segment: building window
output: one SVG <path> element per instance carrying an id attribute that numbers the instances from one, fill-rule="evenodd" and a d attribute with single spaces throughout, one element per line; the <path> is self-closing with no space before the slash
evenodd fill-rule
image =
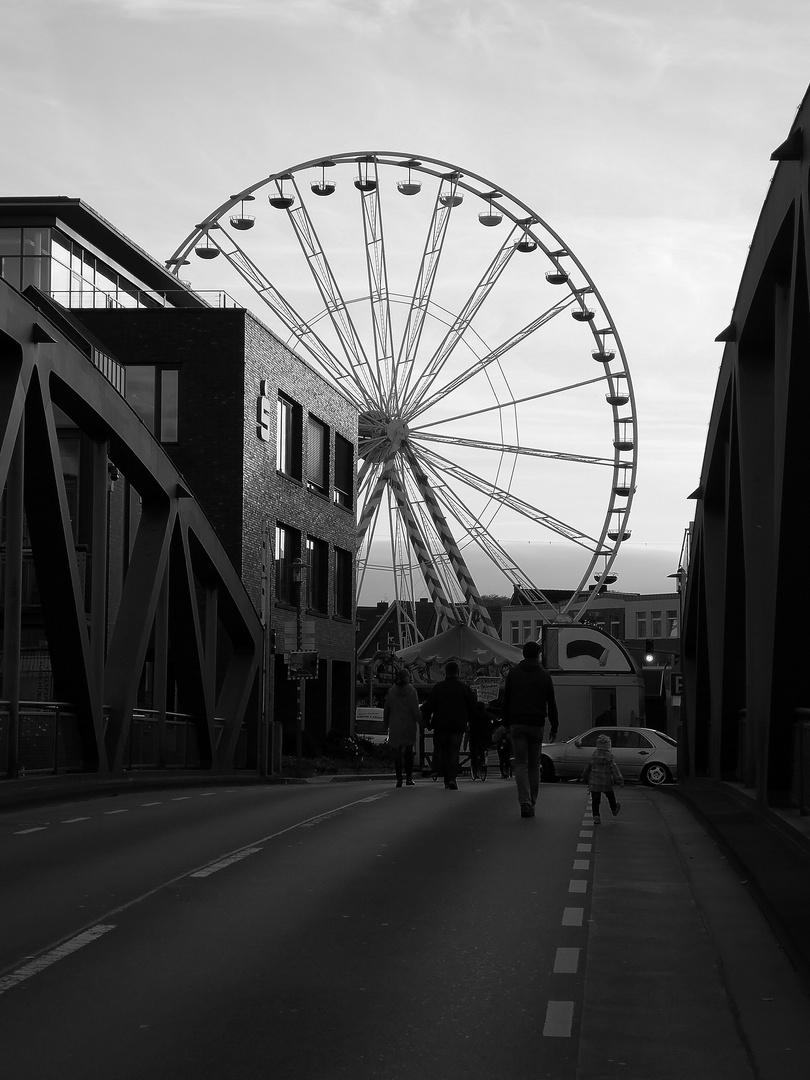
<path id="1" fill-rule="evenodd" d="M 621 625 L 621 620 L 616 617 L 610 617 L 610 633 L 612 637 L 619 638 L 622 636 Z"/>
<path id="2" fill-rule="evenodd" d="M 666 610 L 666 637 L 678 637 L 678 616 L 676 610 Z"/>
<path id="3" fill-rule="evenodd" d="M 307 433 L 307 485 L 309 489 L 325 494 L 328 492 L 329 476 L 329 431 L 328 427 L 311 414 L 308 418 Z"/>
<path id="4" fill-rule="evenodd" d="M 531 620 L 524 620 L 522 624 L 523 642 L 531 640 L 532 624 Z"/>
<path id="5" fill-rule="evenodd" d="M 334 615 L 350 619 L 352 615 L 352 582 L 353 558 L 351 552 L 335 547 L 334 602 Z"/>
<path id="6" fill-rule="evenodd" d="M 285 475 L 300 481 L 302 477 L 302 408 L 284 395 L 279 394 L 277 408 L 277 470 Z"/>
<path id="7" fill-rule="evenodd" d="M 337 433 L 335 439 L 334 500 L 337 504 L 351 510 L 354 506 L 354 449 L 352 443 Z"/>
<path id="8" fill-rule="evenodd" d="M 275 544 L 275 593 L 277 602 L 291 604 L 296 603 L 295 586 L 292 579 L 292 561 L 300 556 L 301 537 L 298 531 L 280 523 L 276 525 Z"/>
<path id="9" fill-rule="evenodd" d="M 146 426 L 162 443 L 173 443 L 178 442 L 179 369 L 173 368 L 159 368 L 149 365 L 128 366 L 126 374 L 126 399 L 141 418 Z"/>
<path id="10" fill-rule="evenodd" d="M 636 629 L 635 638 L 647 638 L 647 613 L 638 611 L 636 613 Z"/>
<path id="11" fill-rule="evenodd" d="M 662 614 L 661 610 L 653 610 L 651 613 L 651 634 L 654 639 L 659 639 L 663 637 L 663 627 Z"/>
<path id="12" fill-rule="evenodd" d="M 312 611 L 328 614 L 328 544 L 324 541 L 308 536 L 306 541 L 307 549 L 306 560 L 308 564 L 307 575 L 307 607 Z"/>
<path id="13" fill-rule="evenodd" d="M 520 625 L 519 621 L 512 621 L 510 624 L 510 636 L 511 644 L 517 646 L 521 644 L 520 639 Z"/>

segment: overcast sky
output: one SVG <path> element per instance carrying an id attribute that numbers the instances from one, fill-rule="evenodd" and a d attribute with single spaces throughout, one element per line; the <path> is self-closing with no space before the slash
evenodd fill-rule
<path id="1" fill-rule="evenodd" d="M 363 149 L 395 150 L 439 158 L 493 179 L 531 206 L 571 245 L 607 303 L 623 342 L 635 386 L 640 433 L 638 489 L 632 515 L 632 535 L 616 561 L 620 587 L 641 591 L 667 591 L 694 505 L 686 499 L 697 485 L 722 347 L 713 340 L 728 323 L 753 230 L 774 168 L 769 154 L 785 137 L 810 79 L 810 9 L 805 0 L 674 0 L 666 5 L 646 0 L 496 0 L 25 0 L 0 0 L 1 194 L 78 196 L 162 262 L 196 223 L 226 198 L 276 170 L 319 156 Z"/>

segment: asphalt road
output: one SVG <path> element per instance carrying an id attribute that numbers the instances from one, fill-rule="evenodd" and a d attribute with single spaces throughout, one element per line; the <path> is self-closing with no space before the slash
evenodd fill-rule
<path id="1" fill-rule="evenodd" d="M 544 785 L 537 819 L 520 819 L 513 784 L 496 779 L 481 783 L 461 781 L 457 793 L 426 780 L 398 791 L 388 782 L 177 791 L 88 800 L 0 815 L 0 1046 L 3 1074 L 18 1080 L 102 1080 L 271 1077 L 315 1080 L 413 1077 L 584 1080 L 612 1077 L 652 1080 L 691 1071 L 699 1080 L 748 1080 L 768 1074 L 760 1069 L 717 963 L 716 948 L 670 842 L 680 823 L 667 828 L 642 791 L 627 789 L 621 816 L 594 830 L 587 813 L 585 790 L 576 785 Z M 657 966 L 638 960 L 639 938 Z M 620 861 L 636 867 L 629 881 Z"/>

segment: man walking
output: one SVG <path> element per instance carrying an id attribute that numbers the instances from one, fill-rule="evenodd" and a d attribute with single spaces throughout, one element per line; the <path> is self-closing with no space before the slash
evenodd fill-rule
<path id="1" fill-rule="evenodd" d="M 469 720 L 474 716 L 478 701 L 471 688 L 459 680 L 459 665 L 451 660 L 445 667 L 445 679 L 434 685 L 422 707 L 426 727 L 433 727 L 434 757 L 438 754 L 441 765 L 445 788 L 458 790 L 456 778 L 459 770 L 459 752 L 463 736 Z"/>
<path id="2" fill-rule="evenodd" d="M 508 729 L 512 741 L 515 779 L 522 818 L 535 817 L 535 806 L 539 790 L 541 751 L 546 717 L 550 724 L 550 742 L 555 741 L 559 726 L 557 705 L 551 675 L 540 664 L 540 647 L 537 641 L 527 641 L 523 647 L 523 659 L 507 675 L 504 692 L 502 724 Z"/>

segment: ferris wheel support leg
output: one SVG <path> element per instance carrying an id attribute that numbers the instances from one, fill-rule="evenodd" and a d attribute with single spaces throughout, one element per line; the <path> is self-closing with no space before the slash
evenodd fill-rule
<path id="1" fill-rule="evenodd" d="M 493 637 L 498 637 L 497 631 L 458 546 L 451 532 L 447 521 L 425 473 L 417 461 L 411 455 L 411 465 L 415 481 L 446 552 L 453 570 L 468 604 L 473 623 L 483 632 Z"/>

